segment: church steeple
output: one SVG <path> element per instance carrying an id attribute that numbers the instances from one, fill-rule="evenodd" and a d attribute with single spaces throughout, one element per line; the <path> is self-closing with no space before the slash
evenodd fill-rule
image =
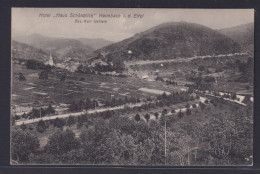
<path id="1" fill-rule="evenodd" d="M 54 64 L 53 59 L 51 54 L 50 52 L 50 57 L 48 63 L 49 65 L 53 66 Z"/>

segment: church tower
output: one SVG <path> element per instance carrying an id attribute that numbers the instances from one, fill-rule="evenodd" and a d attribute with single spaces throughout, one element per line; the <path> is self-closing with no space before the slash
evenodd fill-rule
<path id="1" fill-rule="evenodd" d="M 54 64 L 53 59 L 51 54 L 50 52 L 50 57 L 48 63 L 49 65 L 53 66 Z"/>

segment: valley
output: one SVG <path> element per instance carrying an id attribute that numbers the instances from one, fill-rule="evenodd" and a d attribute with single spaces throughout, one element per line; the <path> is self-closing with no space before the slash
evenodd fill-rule
<path id="1" fill-rule="evenodd" d="M 172 22 L 159 25 L 116 43 L 102 39 L 90 39 L 84 38 L 76 39 L 46 37 L 37 34 L 25 37 L 18 37 L 12 43 L 11 104 L 11 140 L 13 144 L 12 159 L 21 164 L 55 164 L 157 166 L 193 166 L 252 165 L 253 143 L 254 69 L 254 58 L 250 49 L 228 36 L 229 31 L 223 34 L 219 31 L 198 24 L 183 22 Z M 20 151 L 19 139 L 24 139 L 23 148 L 35 146 L 35 150 L 27 154 Z"/>

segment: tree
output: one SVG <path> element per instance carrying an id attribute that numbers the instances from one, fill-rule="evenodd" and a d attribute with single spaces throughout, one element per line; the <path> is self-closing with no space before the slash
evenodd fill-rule
<path id="1" fill-rule="evenodd" d="M 67 124 L 70 128 L 70 126 L 75 124 L 75 120 L 74 117 L 70 116 L 69 117 L 67 121 Z"/>
<path id="2" fill-rule="evenodd" d="M 171 113 L 176 113 L 175 109 L 173 108 L 171 111 Z"/>
<path id="3" fill-rule="evenodd" d="M 188 102 L 185 106 L 185 108 L 188 108 L 186 109 L 190 108 L 190 104 Z"/>
<path id="4" fill-rule="evenodd" d="M 39 118 L 40 116 L 40 110 L 36 109 L 37 108 L 32 108 L 32 109 L 27 115 L 29 116 L 27 117 L 31 119 L 34 118 Z"/>
<path id="5" fill-rule="evenodd" d="M 128 98 L 127 97 L 126 95 L 124 101 L 125 104 L 129 102 Z"/>
<path id="6" fill-rule="evenodd" d="M 36 137 L 31 134 L 27 132 L 27 133 L 19 131 L 14 131 L 16 132 L 12 132 L 11 137 L 11 151 L 12 159 L 21 162 L 27 162 L 29 159 L 29 155 L 36 152 L 35 151 L 40 147 L 39 141 Z"/>
<path id="7" fill-rule="evenodd" d="M 23 123 L 20 127 L 23 131 L 27 129 L 27 126 Z"/>
<path id="8" fill-rule="evenodd" d="M 191 114 L 191 110 L 189 108 L 186 110 L 186 114 L 189 115 Z"/>
<path id="9" fill-rule="evenodd" d="M 197 107 L 196 104 L 193 104 L 192 107 L 195 108 Z"/>
<path id="10" fill-rule="evenodd" d="M 62 128 L 65 124 L 64 120 L 57 118 L 56 118 L 53 124 L 54 127 L 61 128 L 62 130 Z"/>
<path id="11" fill-rule="evenodd" d="M 156 118 L 157 119 L 158 119 L 159 113 L 158 112 L 154 112 L 156 113 L 154 114 Z"/>
<path id="12" fill-rule="evenodd" d="M 47 128 L 47 127 L 44 121 L 42 120 L 40 120 L 37 125 L 36 128 L 36 129 L 39 133 L 43 133 Z"/>
<path id="13" fill-rule="evenodd" d="M 165 109 L 162 111 L 162 115 L 166 115 L 168 111 L 166 110 L 168 109 Z"/>
<path id="14" fill-rule="evenodd" d="M 231 99 L 234 100 L 237 98 L 236 93 L 231 93 Z"/>
<path id="15" fill-rule="evenodd" d="M 21 73 L 19 73 L 19 81 L 26 81 L 26 80 L 25 76 Z"/>
<path id="16" fill-rule="evenodd" d="M 206 104 L 208 104 L 209 103 L 207 99 L 203 102 Z"/>
<path id="17" fill-rule="evenodd" d="M 145 118 L 147 121 L 148 122 L 150 118 L 150 116 L 147 112 L 145 115 Z"/>
<path id="18" fill-rule="evenodd" d="M 47 152 L 55 155 L 60 155 L 64 153 L 66 153 L 74 149 L 78 148 L 79 144 L 78 138 L 77 140 L 74 132 L 68 129 L 65 131 L 57 130 L 59 131 L 57 131 L 49 137 L 48 142 L 45 147 L 44 147 Z"/>
<path id="19" fill-rule="evenodd" d="M 55 109 L 51 106 L 53 105 L 49 104 L 47 109 L 46 110 L 46 114 L 50 115 L 51 114 L 55 114 Z"/>
<path id="20" fill-rule="evenodd" d="M 185 115 L 181 112 L 181 109 L 177 114 L 178 117 L 181 118 Z"/>
<path id="21" fill-rule="evenodd" d="M 71 112 L 75 112 L 78 111 L 78 106 L 74 100 L 73 100 L 71 105 L 70 103 L 69 109 Z"/>
<path id="22" fill-rule="evenodd" d="M 199 102 L 199 105 L 202 111 L 205 109 L 206 105 L 201 102 Z"/>
<path id="23" fill-rule="evenodd" d="M 250 102 L 250 96 L 248 95 L 246 95 L 243 100 L 242 103 L 249 104 Z"/>
<path id="24" fill-rule="evenodd" d="M 135 115 L 135 119 L 138 123 L 140 120 L 140 115 L 138 114 Z"/>

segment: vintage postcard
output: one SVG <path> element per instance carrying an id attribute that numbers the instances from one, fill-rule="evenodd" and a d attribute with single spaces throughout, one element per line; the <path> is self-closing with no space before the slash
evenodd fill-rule
<path id="1" fill-rule="evenodd" d="M 12 8 L 11 31 L 12 35 L 11 58 L 11 104 L 10 165 L 101 165 L 124 166 L 253 166 L 253 154 L 254 52 L 254 9 L 148 9 L 134 8 L 130 9 L 80 8 Z"/>

